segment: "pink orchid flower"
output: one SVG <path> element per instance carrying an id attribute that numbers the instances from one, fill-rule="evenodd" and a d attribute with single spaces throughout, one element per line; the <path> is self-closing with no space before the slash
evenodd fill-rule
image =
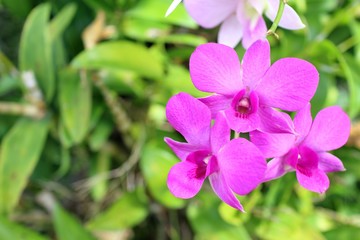
<path id="1" fill-rule="evenodd" d="M 243 48 L 248 48 L 252 43 L 259 39 L 263 39 L 266 37 L 267 29 L 265 22 L 262 16 L 263 12 L 272 22 L 275 19 L 279 5 L 279 0 L 184 0 L 184 4 L 190 16 L 201 26 L 205 28 L 213 28 L 220 25 L 220 28 L 218 36 L 218 42 L 234 48 L 242 39 Z M 278 25 L 284 28 L 293 30 L 300 29 L 305 27 L 300 18 L 294 10 L 288 5 L 286 5 L 281 19 Z M 182 0 L 174 0 L 165 15 L 169 15 Z"/>
<path id="2" fill-rule="evenodd" d="M 183 135 L 187 142 L 185 143 L 175 141 L 169 138 L 165 138 L 165 141 L 182 161 L 173 166 L 169 172 L 167 181 L 168 187 L 174 196 L 181 198 L 190 198 L 196 195 L 199 191 L 205 179 L 209 177 L 210 184 L 219 198 L 229 205 L 243 212 L 243 208 L 234 194 L 245 195 L 252 191 L 263 179 L 264 173 L 266 169 L 266 162 L 260 151 L 250 142 L 245 139 L 241 138 L 234 139 L 230 141 L 230 130 L 222 114 L 218 114 L 214 124 L 211 128 L 211 113 L 207 106 L 195 98 L 185 93 L 180 93 L 171 98 L 166 107 L 166 113 L 168 121 L 177 131 Z"/>
<path id="3" fill-rule="evenodd" d="M 292 171 L 296 171 L 296 176 L 300 185 L 309 190 L 320 193 L 324 193 L 329 188 L 329 180 L 326 173 L 345 170 L 341 160 L 335 156 L 327 152 L 339 148 L 345 144 L 349 136 L 351 123 L 349 118 L 345 112 L 339 107 L 335 106 L 326 108 L 320 111 L 312 122 L 310 107 L 309 103 L 305 108 L 299 111 L 294 118 L 292 127 L 295 134 L 290 134 L 286 133 L 280 134 L 271 134 L 255 131 L 250 133 L 251 140 L 264 154 L 268 158 L 275 157 L 268 163 L 268 167 L 266 172 L 264 181 L 268 181 L 282 176 L 287 172 Z"/>
<path id="4" fill-rule="evenodd" d="M 224 45 L 213 43 L 204 44 L 199 46 L 190 57 L 190 73 L 193 84 L 201 91 L 210 92 L 215 94 L 205 98 L 199 99 L 210 108 L 213 118 L 220 111 L 224 111 L 229 127 L 237 132 L 249 132 L 257 129 L 267 132 L 284 132 L 291 131 L 286 120 L 287 114 L 278 111 L 273 108 L 277 108 L 288 111 L 297 111 L 304 107 L 310 100 L 313 96 L 318 85 L 319 75 L 315 67 L 307 61 L 295 58 L 284 58 L 277 61 L 270 67 L 270 47 L 268 41 L 264 40 L 258 40 L 246 51 L 241 64 L 236 52 L 231 48 Z"/>

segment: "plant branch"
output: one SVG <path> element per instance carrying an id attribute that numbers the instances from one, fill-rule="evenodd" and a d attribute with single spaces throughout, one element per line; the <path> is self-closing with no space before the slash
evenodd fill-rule
<path id="1" fill-rule="evenodd" d="M 278 40 L 279 38 L 280 37 L 276 34 L 276 30 L 283 14 L 286 3 L 287 5 L 288 0 L 279 0 L 279 6 L 276 17 L 275 18 L 272 25 L 269 30 L 268 29 L 267 35 L 274 35 Z"/>

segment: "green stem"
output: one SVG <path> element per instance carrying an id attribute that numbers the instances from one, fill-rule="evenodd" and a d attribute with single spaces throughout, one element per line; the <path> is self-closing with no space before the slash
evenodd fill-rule
<path id="1" fill-rule="evenodd" d="M 288 0 L 278 0 L 280 1 L 279 6 L 276 17 L 275 18 L 272 25 L 269 30 L 268 29 L 267 35 L 273 35 L 277 38 L 279 38 L 279 36 L 275 32 L 281 19 L 286 3 L 287 5 Z"/>

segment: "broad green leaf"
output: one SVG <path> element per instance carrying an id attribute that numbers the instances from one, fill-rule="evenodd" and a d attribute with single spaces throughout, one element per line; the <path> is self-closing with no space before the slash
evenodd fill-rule
<path id="1" fill-rule="evenodd" d="M 16 72 L 16 69 L 9 59 L 0 51 L 0 77 L 5 76 L 3 75 L 8 75 L 12 73 Z"/>
<path id="2" fill-rule="evenodd" d="M 196 200 L 191 202 L 191 203 L 187 209 L 187 216 L 192 227 L 195 233 L 195 240 L 221 240 L 236 239 L 249 240 L 251 239 L 249 235 L 244 226 L 240 224 L 236 226 L 229 224 L 223 220 L 218 211 L 220 200 L 215 193 L 202 190 L 198 194 L 195 198 Z"/>
<path id="3" fill-rule="evenodd" d="M 55 87 L 54 66 L 53 67 L 52 49 L 49 32 L 48 31 L 48 21 L 50 14 L 50 6 L 47 2 L 34 8 L 28 17 L 25 23 L 20 42 L 19 57 L 19 63 L 21 72 L 28 71 L 34 71 L 36 79 L 45 95 L 48 102 L 50 102 L 54 94 Z"/>
<path id="4" fill-rule="evenodd" d="M 2 4 L 4 4 L 9 11 L 14 15 L 20 18 L 25 18 L 26 16 L 30 11 L 32 6 L 31 5 L 31 1 L 25 0 L 2 0 Z"/>
<path id="5" fill-rule="evenodd" d="M 180 161 L 172 154 L 160 148 L 154 147 L 149 145 L 144 148 L 140 162 L 140 167 L 145 179 L 147 185 L 150 191 L 152 196 L 159 202 L 165 206 L 172 208 L 182 208 L 186 202 L 182 199 L 180 199 L 173 196 L 168 189 L 166 182 L 167 176 L 169 171 L 172 166 Z"/>
<path id="6" fill-rule="evenodd" d="M 260 224 L 257 229 L 257 233 L 260 239 L 269 240 L 289 240 L 287 239 L 298 240 L 308 239 L 317 240 L 325 240 L 324 236 L 320 232 L 314 225 L 309 222 L 309 218 L 305 215 L 301 215 L 297 213 L 293 210 L 289 208 L 281 208 L 276 211 L 276 213 L 272 214 L 271 217 L 272 219 L 276 219 L 276 221 L 271 220 L 263 221 Z"/>
<path id="7" fill-rule="evenodd" d="M 95 151 L 99 151 L 103 146 L 108 139 L 113 130 L 114 127 L 112 122 L 108 120 L 101 120 L 103 121 L 99 121 L 98 123 L 91 134 L 88 140 L 89 145 L 92 150 Z"/>
<path id="8" fill-rule="evenodd" d="M 55 228 L 56 235 L 58 240 L 69 240 L 73 239 L 90 240 L 95 240 L 95 237 L 93 236 L 85 229 L 77 218 L 66 211 L 58 204 L 55 204 L 52 215 Z"/>
<path id="9" fill-rule="evenodd" d="M 75 3 L 69 3 L 52 19 L 48 26 L 48 30 L 50 34 L 50 41 L 53 42 L 60 37 L 71 22 L 76 13 L 77 7 Z"/>
<path id="10" fill-rule="evenodd" d="M 76 68 L 93 69 L 109 69 L 118 70 L 120 69 L 133 71 L 143 76 L 151 78 L 161 78 L 163 74 L 163 68 L 162 63 L 155 58 L 149 50 L 142 45 L 126 41 L 115 41 L 111 42 L 107 42 L 96 45 L 94 48 L 87 50 L 81 53 L 72 61 L 72 65 Z"/>
<path id="11" fill-rule="evenodd" d="M 166 17 L 165 16 L 166 11 L 172 2 L 168 0 L 141 0 L 134 8 L 126 13 L 130 16 L 144 19 L 144 21 L 149 20 L 172 24 L 190 28 L 196 28 L 197 24 L 195 23 L 187 13 L 182 3 L 176 9 L 170 16 Z"/>
<path id="12" fill-rule="evenodd" d="M 7 134 L 4 138 L 2 142 L 0 156 L 0 213 L 9 212 L 16 206 L 21 194 L 27 183 L 29 178 L 41 155 L 47 135 L 49 124 L 48 119 L 38 120 L 33 120 L 24 118 L 19 120 Z"/>
<path id="13" fill-rule="evenodd" d="M 44 240 L 49 239 L 40 235 L 34 231 L 27 228 L 16 223 L 10 221 L 3 217 L 0 217 L 0 239 L 5 240 Z"/>
<path id="14" fill-rule="evenodd" d="M 59 102 L 61 114 L 62 121 L 64 126 L 69 134 L 74 143 L 81 143 L 87 134 L 88 133 L 90 120 L 92 103 L 91 96 L 91 85 L 87 77 L 83 74 L 81 78 L 81 72 L 69 69 L 66 69 L 60 73 L 59 86 Z"/>
<path id="15" fill-rule="evenodd" d="M 138 188 L 137 191 L 126 193 L 123 195 L 108 208 L 104 212 L 100 213 L 93 219 L 87 224 L 88 228 L 93 231 L 107 231 L 118 230 L 127 228 L 132 227 L 138 224 L 144 220 L 147 216 L 149 211 L 147 198 L 145 194 L 143 189 Z"/>

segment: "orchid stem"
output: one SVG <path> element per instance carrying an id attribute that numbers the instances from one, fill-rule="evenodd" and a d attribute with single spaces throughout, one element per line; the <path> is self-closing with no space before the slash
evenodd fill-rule
<path id="1" fill-rule="evenodd" d="M 278 0 L 280 1 L 279 6 L 276 17 L 275 18 L 272 25 L 268 31 L 267 33 L 268 37 L 270 35 L 274 35 L 278 40 L 279 38 L 280 37 L 276 34 L 276 30 L 283 14 L 286 3 L 287 5 L 288 0 Z"/>

